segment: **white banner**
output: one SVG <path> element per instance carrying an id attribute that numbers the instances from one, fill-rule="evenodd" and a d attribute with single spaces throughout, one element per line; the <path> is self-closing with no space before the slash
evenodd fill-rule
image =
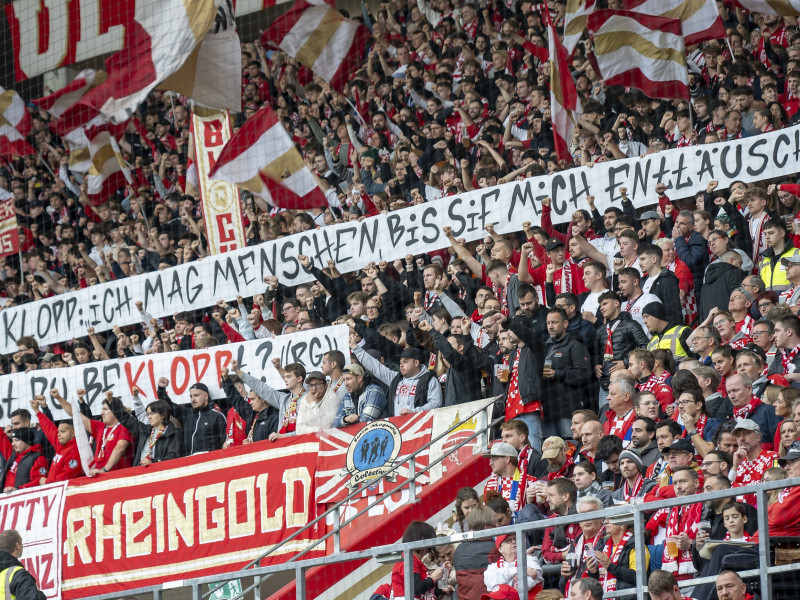
<path id="1" fill-rule="evenodd" d="M 9 414 L 17 408 L 30 408 L 29 401 L 36 395 L 44 395 L 56 419 L 67 418 L 50 397 L 49 390 L 56 387 L 64 398 L 72 397 L 80 387 L 87 391 L 86 401 L 94 414 L 98 414 L 105 391 L 109 390 L 122 398 L 126 405 L 132 406 L 132 387 L 137 385 L 143 392 L 142 400 L 145 405 L 157 398 L 157 382 L 161 376 L 169 379 L 168 394 L 176 403 L 187 403 L 189 399 L 189 387 L 200 380 L 207 385 L 212 398 L 224 398 L 220 383 L 221 371 L 235 358 L 243 371 L 263 380 L 276 389 L 286 387 L 271 361 L 280 357 L 282 365 L 298 362 L 304 365 L 307 371 L 319 369 L 324 352 L 339 349 L 349 359 L 348 328 L 344 324 L 283 335 L 274 338 L 219 345 L 207 349 L 151 354 L 122 359 L 102 361 L 71 367 L 39 370 L 0 376 L 0 427 L 10 423 Z"/>
<path id="2" fill-rule="evenodd" d="M 62 515 L 67 482 L 61 482 L 5 494 L 0 499 L 0 530 L 16 529 L 23 539 L 24 551 L 21 561 L 26 569 L 34 576 L 40 589 L 49 600 L 57 600 L 61 599 Z"/>
<path id="3" fill-rule="evenodd" d="M 192 126 L 194 134 L 195 161 L 202 201 L 206 235 L 210 254 L 215 255 L 247 247 L 238 190 L 233 184 L 222 181 L 209 179 L 208 175 L 223 148 L 232 136 L 230 115 L 227 111 L 212 111 L 207 116 L 192 112 Z"/>
<path id="4" fill-rule="evenodd" d="M 598 163 L 592 168 L 582 167 L 453 196 L 366 219 L 321 228 L 157 272 L 106 283 L 0 311 L 0 354 L 16 352 L 16 338 L 32 334 L 42 345 L 84 336 L 88 327 L 102 331 L 139 322 L 139 315 L 133 303 L 141 300 L 149 314 L 161 318 L 184 310 L 211 306 L 219 299 L 232 300 L 237 294 L 248 297 L 265 291 L 264 277 L 274 275 L 287 286 L 312 281 L 296 261 L 297 254 L 307 254 L 320 269 L 333 259 L 341 273 L 356 271 L 372 261 L 388 261 L 449 246 L 441 227 L 451 225 L 454 236 L 474 240 L 484 237 L 486 224 L 493 224 L 499 233 L 520 231 L 523 222 L 540 223 L 541 199 L 551 197 L 553 223 L 567 223 L 576 209 L 587 208 L 586 195 L 593 195 L 599 212 L 622 201 L 618 189 L 625 186 L 635 206 L 653 205 L 658 201 L 654 186 L 663 182 L 671 199 L 687 198 L 705 189 L 710 180 L 719 180 L 719 189 L 726 189 L 734 181 L 758 181 L 800 171 L 800 126 L 732 142 L 669 150 L 641 158 Z"/>

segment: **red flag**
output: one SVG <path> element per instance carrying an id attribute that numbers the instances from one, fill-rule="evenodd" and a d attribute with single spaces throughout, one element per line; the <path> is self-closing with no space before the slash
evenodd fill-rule
<path id="1" fill-rule="evenodd" d="M 545 12 L 548 27 L 549 53 L 551 64 L 551 79 L 550 83 L 551 99 L 551 119 L 553 131 L 555 150 L 559 160 L 571 161 L 571 154 L 569 148 L 576 116 L 582 112 L 574 81 L 571 76 L 570 66 L 566 50 L 560 41 L 557 33 L 546 9 Z"/>

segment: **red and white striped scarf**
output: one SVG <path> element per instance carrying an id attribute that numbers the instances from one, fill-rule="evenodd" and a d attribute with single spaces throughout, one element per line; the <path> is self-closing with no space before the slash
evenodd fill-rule
<path id="1" fill-rule="evenodd" d="M 758 218 L 750 218 L 749 223 L 749 227 L 751 238 L 753 241 L 752 255 L 751 257 L 754 265 L 758 265 L 758 258 L 761 253 L 766 250 L 767 246 L 763 232 L 763 226 L 770 216 L 764 211 Z"/>
<path id="2" fill-rule="evenodd" d="M 633 532 L 627 531 L 623 536 L 617 546 L 613 546 L 613 541 L 610 535 L 604 547 L 604 553 L 610 557 L 612 564 L 618 564 L 618 561 L 627 542 L 633 536 Z M 605 569 L 600 569 L 600 581 L 603 587 L 603 592 L 614 592 L 617 588 L 617 578 L 612 575 Z"/>
<path id="3" fill-rule="evenodd" d="M 666 531 L 667 537 L 677 536 L 681 533 L 686 533 L 691 539 L 695 538 L 698 529 L 702 507 L 700 502 L 686 506 L 674 507 L 670 509 Z M 679 579 L 697 572 L 693 562 L 691 549 L 688 550 L 680 551 L 677 557 L 669 557 L 665 551 L 662 561 L 662 569 L 672 573 Z"/>
<path id="4" fill-rule="evenodd" d="M 643 486 L 644 480 L 643 476 L 639 474 L 632 489 L 626 479 L 623 488 L 623 494 L 625 502 L 630 502 L 631 499 L 638 497 L 641 491 Z"/>
<path id="5" fill-rule="evenodd" d="M 750 314 L 747 314 L 743 320 L 740 328 L 741 329 L 737 330 L 745 335 L 750 336 L 752 329 L 756 322 Z"/>
<path id="6" fill-rule="evenodd" d="M 760 399 L 754 396 L 750 400 L 745 406 L 738 408 L 734 409 L 734 417 L 737 419 L 748 419 L 757 409 L 762 403 Z"/>
<path id="7" fill-rule="evenodd" d="M 426 311 L 430 311 L 436 301 L 439 297 L 438 293 L 427 290 L 425 291 L 423 307 Z"/>
<path id="8" fill-rule="evenodd" d="M 794 360 L 800 350 L 800 343 L 790 351 L 782 350 L 781 353 L 781 359 L 783 374 L 795 372 L 795 367 Z"/>

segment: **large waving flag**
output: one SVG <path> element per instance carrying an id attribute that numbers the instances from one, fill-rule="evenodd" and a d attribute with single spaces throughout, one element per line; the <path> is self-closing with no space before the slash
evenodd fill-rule
<path id="1" fill-rule="evenodd" d="M 718 11 L 715 0 L 624 0 L 623 9 L 647 15 L 681 20 L 682 35 L 685 39 L 685 45 L 689 46 L 713 39 L 724 39 L 726 35 L 725 28 Z"/>
<path id="2" fill-rule="evenodd" d="M 736 0 L 735 4 L 737 4 L 748 11 L 785 17 L 800 16 L 800 0 Z"/>
<path id="3" fill-rule="evenodd" d="M 117 140 L 124 134 L 127 124 L 110 124 L 103 115 L 98 114 L 85 125 L 74 129 L 63 135 L 62 139 L 66 142 L 69 149 L 69 169 L 75 172 L 88 173 L 92 166 L 92 160 L 90 134 L 95 136 L 102 131 L 108 131 L 113 139 Z"/>
<path id="4" fill-rule="evenodd" d="M 567 0 L 565 19 L 563 42 L 568 57 L 572 56 L 575 49 L 586 28 L 587 19 L 595 7 L 595 0 Z"/>
<path id="5" fill-rule="evenodd" d="M 202 41 L 215 19 L 219 0 L 137 0 L 134 20 L 127 38 L 126 48 L 108 58 L 106 62 L 107 80 L 86 93 L 81 102 L 96 109 L 116 123 L 125 121 L 156 86 L 180 69 Z"/>
<path id="6" fill-rule="evenodd" d="M 102 83 L 106 80 L 106 72 L 87 69 L 80 72 L 72 82 L 49 95 L 32 101 L 36 105 L 58 119 L 50 124 L 51 129 L 61 137 L 88 122 L 100 113 L 95 109 L 80 102 L 88 92 Z"/>
<path id="7" fill-rule="evenodd" d="M 177 92 L 190 98 L 198 105 L 219 109 L 227 109 L 237 112 L 242 111 L 241 89 L 241 48 L 239 36 L 236 30 L 232 0 L 222 0 L 215 21 L 199 46 L 191 54 L 180 69 L 158 85 L 158 88 Z"/>
<path id="8" fill-rule="evenodd" d="M 571 161 L 571 154 L 568 147 L 572 137 L 575 120 L 582 112 L 574 81 L 572 78 L 568 56 L 566 50 L 562 44 L 547 11 L 544 11 L 547 18 L 551 72 L 550 90 L 551 94 L 551 117 L 555 150 L 559 160 Z"/>
<path id="9" fill-rule="evenodd" d="M 351 73 L 363 66 L 363 56 L 365 45 L 370 38 L 369 30 L 362 24 L 345 18 L 332 6 L 321 0 L 296 0 L 292 8 L 276 20 L 262 35 L 261 41 L 264 46 L 270 45 L 279 48 L 312 70 L 326 81 L 335 89 L 341 91 L 348 80 Z"/>
<path id="10" fill-rule="evenodd" d="M 222 150 L 209 174 L 209 178 L 230 182 L 263 198 L 272 205 L 290 209 L 308 209 L 327 205 L 326 199 L 283 125 L 269 106 L 265 106 L 243 124 Z"/>
<path id="11" fill-rule="evenodd" d="M 22 156 L 35 153 L 35 151 L 25 139 L 31 128 L 31 119 L 24 102 L 14 90 L 5 90 L 0 86 L 0 155 L 7 156 Z"/>
<path id="12" fill-rule="evenodd" d="M 619 85 L 637 88 L 652 98 L 689 98 L 688 75 L 684 42 L 680 20 L 650 16 L 630 11 L 614 9 L 596 10 L 588 19 L 588 29 L 593 34 L 594 48 L 594 57 L 599 74 L 608 86 Z"/>

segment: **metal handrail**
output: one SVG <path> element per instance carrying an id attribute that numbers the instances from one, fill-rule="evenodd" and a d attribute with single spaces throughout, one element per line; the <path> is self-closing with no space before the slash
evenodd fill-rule
<path id="1" fill-rule="evenodd" d="M 305 571 L 311 568 L 347 562 L 367 560 L 376 556 L 402 553 L 405 560 L 410 560 L 412 551 L 441 545 L 445 545 L 473 539 L 487 539 L 500 535 L 513 534 L 517 536 L 519 580 L 521 588 L 526 585 L 523 535 L 527 532 L 594 519 L 600 519 L 611 516 L 634 514 L 634 532 L 637 549 L 644 546 L 644 514 L 664 508 L 755 493 L 758 498 L 758 529 L 766 534 L 759 536 L 759 559 L 761 568 L 757 571 L 742 571 L 743 576 L 760 575 L 762 597 L 771 598 L 769 575 L 800 568 L 800 563 L 769 567 L 764 565 L 769 558 L 769 540 L 767 522 L 767 492 L 800 485 L 800 477 L 696 494 L 690 496 L 630 505 L 618 505 L 598 511 L 557 517 L 516 525 L 512 525 L 475 532 L 469 532 L 417 542 L 391 544 L 359 551 L 345 552 L 322 557 L 249 569 L 223 575 L 209 576 L 126 591 L 126 595 L 154 593 L 155 600 L 160 600 L 161 590 L 183 587 L 191 587 L 193 600 L 199 600 L 201 586 L 243 577 L 262 577 L 273 574 L 293 570 L 297 576 L 297 598 L 304 598 L 305 582 Z M 606 593 L 607 598 L 629 596 L 646 590 L 645 552 L 637 552 L 637 584 L 635 588 Z M 696 578 L 678 583 L 682 588 L 713 580 Z M 110 600 L 119 597 L 119 593 L 94 596 L 95 600 Z M 406 598 L 413 600 L 413 588 L 407 580 L 406 589 Z M 412 570 L 406 569 L 405 574 L 408 579 L 413 576 Z"/>
<path id="2" fill-rule="evenodd" d="M 246 570 L 260 566 L 261 561 L 296 537 L 315 526 L 331 514 L 335 515 L 334 528 L 306 548 L 289 558 L 286 562 L 295 562 L 331 537 L 337 542 L 340 530 L 364 514 L 388 497 L 407 486 L 414 502 L 413 491 L 417 479 L 448 456 L 444 454 L 417 472 L 415 466 L 417 456 L 427 450 L 454 430 L 484 411 L 497 400 L 500 396 L 492 398 L 485 404 L 458 423 L 449 427 L 440 435 L 433 439 L 377 478 L 363 483 L 340 501 L 297 531 L 269 549 L 257 558 L 248 563 L 242 570 Z M 360 495 L 364 489 L 384 480 L 406 463 L 410 465 L 410 477 L 404 482 L 385 492 L 344 522 L 340 522 L 339 510 L 354 497 Z M 501 416 L 485 426 L 451 449 L 451 454 L 505 419 Z M 265 578 L 256 578 L 255 582 L 230 600 L 242 599 L 246 593 L 259 587 Z M 201 597 L 205 600 L 230 580 L 238 578 L 232 577 L 221 581 L 217 587 L 211 588 Z M 339 548 L 335 547 L 335 552 L 339 553 Z"/>

